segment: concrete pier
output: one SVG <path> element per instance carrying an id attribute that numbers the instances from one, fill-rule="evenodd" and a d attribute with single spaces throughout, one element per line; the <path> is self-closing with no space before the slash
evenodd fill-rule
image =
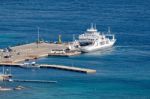
<path id="1" fill-rule="evenodd" d="M 90 69 L 81 68 L 77 67 L 66 66 L 58 65 L 52 65 L 44 64 L 40 64 L 40 67 L 43 68 L 51 68 L 64 70 L 71 71 L 79 72 L 84 73 L 88 73 L 86 74 L 92 73 L 96 73 L 96 70 Z"/>
<path id="2" fill-rule="evenodd" d="M 57 81 L 53 81 L 43 80 L 27 80 L 17 79 L 13 79 L 12 82 L 25 82 L 38 83 L 57 83 Z"/>
<path id="3" fill-rule="evenodd" d="M 24 61 L 28 60 L 35 59 L 43 57 L 52 56 L 69 56 L 76 55 L 80 54 L 80 52 L 76 50 L 72 51 L 65 51 L 68 49 L 69 45 L 70 44 L 64 43 L 60 44 L 50 43 L 46 43 L 42 42 L 44 43 L 33 43 L 17 46 L 9 48 L 9 50 L 12 50 L 10 51 L 0 51 L 0 63 L 15 63 Z"/>
<path id="4" fill-rule="evenodd" d="M 56 65 L 42 64 L 36 64 L 40 66 L 40 68 L 49 68 L 63 70 L 77 72 L 91 74 L 92 73 L 96 73 L 96 70 L 92 69 L 81 68 L 77 67 L 67 66 L 60 65 Z M 6 63 L 8 64 L 4 63 L 0 63 L 0 66 L 4 66 L 2 65 L 8 66 L 21 67 L 24 65 L 20 63 Z"/>

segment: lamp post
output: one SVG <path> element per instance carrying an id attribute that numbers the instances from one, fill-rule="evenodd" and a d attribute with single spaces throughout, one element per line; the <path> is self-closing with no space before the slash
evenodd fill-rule
<path id="1" fill-rule="evenodd" d="M 39 46 L 39 41 L 40 43 L 39 36 L 39 27 L 37 27 L 38 31 L 37 32 L 37 49 Z"/>

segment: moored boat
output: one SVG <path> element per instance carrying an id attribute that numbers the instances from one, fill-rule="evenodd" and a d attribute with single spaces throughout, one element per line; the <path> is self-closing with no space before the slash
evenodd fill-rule
<path id="1" fill-rule="evenodd" d="M 20 66 L 20 67 L 25 68 L 40 68 L 40 65 L 36 64 L 36 62 L 30 62 L 32 63 L 27 62 Z"/>
<path id="2" fill-rule="evenodd" d="M 95 27 L 92 26 L 94 25 L 91 25 L 91 28 L 87 29 L 87 31 L 83 34 L 79 35 L 79 41 L 78 39 L 80 46 L 80 50 L 83 52 L 89 52 L 96 51 L 101 49 L 105 49 L 105 48 L 113 46 L 116 41 L 115 36 L 112 34 L 110 34 L 110 29 L 108 30 L 108 34 L 103 34 L 102 32 L 98 32 L 95 25 Z"/>

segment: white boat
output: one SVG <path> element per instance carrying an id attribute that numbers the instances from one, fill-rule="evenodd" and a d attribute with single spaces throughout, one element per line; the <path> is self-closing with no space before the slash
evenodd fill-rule
<path id="1" fill-rule="evenodd" d="M 14 89 L 11 88 L 1 87 L 0 85 L 0 91 L 10 91 Z"/>
<path id="2" fill-rule="evenodd" d="M 0 73 L 0 81 L 6 81 L 11 78 L 12 78 L 11 71 L 10 72 L 7 68 L 6 71 L 3 66 L 3 71 L 4 72 Z"/>
<path id="3" fill-rule="evenodd" d="M 25 63 L 19 67 L 28 68 L 40 68 L 40 65 L 36 64 L 36 62 L 27 63 L 29 62 Z"/>
<path id="4" fill-rule="evenodd" d="M 18 86 L 14 88 L 8 87 L 1 87 L 0 85 L 0 93 L 1 91 L 5 91 L 18 90 L 22 90 L 26 88 L 22 86 Z"/>
<path id="5" fill-rule="evenodd" d="M 113 46 L 116 41 L 115 36 L 112 34 L 110 34 L 110 29 L 108 30 L 108 34 L 103 34 L 102 32 L 98 32 L 96 28 L 96 24 L 94 28 L 92 24 L 91 27 L 92 28 L 87 29 L 87 31 L 83 34 L 79 35 L 79 41 L 78 39 L 80 46 L 80 50 L 83 52 L 90 52 L 99 50 L 104 49 L 108 47 L 109 47 Z"/>

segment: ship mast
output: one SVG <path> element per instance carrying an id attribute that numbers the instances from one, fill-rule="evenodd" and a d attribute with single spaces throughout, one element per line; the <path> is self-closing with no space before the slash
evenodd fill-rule
<path id="1" fill-rule="evenodd" d="M 91 23 L 91 29 L 93 29 L 93 23 Z"/>
<path id="2" fill-rule="evenodd" d="M 94 24 L 94 29 L 96 29 L 96 24 Z"/>
<path id="3" fill-rule="evenodd" d="M 110 27 L 108 27 L 108 34 L 112 33 L 111 32 Z"/>
<path id="4" fill-rule="evenodd" d="M 75 34 L 73 34 L 73 43 L 75 40 Z"/>

